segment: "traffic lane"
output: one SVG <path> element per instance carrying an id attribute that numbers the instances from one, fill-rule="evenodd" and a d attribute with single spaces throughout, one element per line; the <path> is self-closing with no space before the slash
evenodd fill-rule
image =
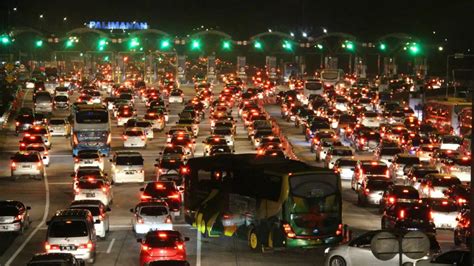
<path id="1" fill-rule="evenodd" d="M 378 212 L 378 207 L 366 207 L 362 208 L 357 205 L 357 195 L 351 188 L 351 184 L 350 180 L 342 180 L 343 212 L 343 222 L 349 225 L 355 236 L 369 230 L 377 230 L 381 228 L 381 216 Z M 323 163 L 315 161 L 315 154 L 310 152 L 310 144 L 305 139 L 300 128 L 295 128 L 293 123 L 288 122 L 281 118 L 280 107 L 277 105 L 266 105 L 265 107 L 268 113 L 277 120 L 283 133 L 287 136 L 288 140 L 292 143 L 293 149 L 298 158 L 312 165 L 323 167 Z M 450 230 L 437 230 L 437 239 L 441 246 L 442 250 L 448 250 L 453 248 L 453 232 Z M 355 152 L 355 159 L 374 159 L 373 153 L 367 152 Z"/>

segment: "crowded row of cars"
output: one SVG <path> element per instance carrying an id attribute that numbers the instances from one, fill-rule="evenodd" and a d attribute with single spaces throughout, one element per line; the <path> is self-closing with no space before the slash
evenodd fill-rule
<path id="1" fill-rule="evenodd" d="M 465 244 L 469 246 L 471 241 L 469 200 L 470 196 L 471 169 L 472 155 L 462 147 L 463 137 L 449 133 L 440 133 L 434 125 L 422 120 L 408 105 L 394 101 L 382 101 L 379 97 L 377 88 L 355 82 L 350 86 L 335 84 L 320 87 L 320 93 L 305 95 L 304 82 L 292 81 L 291 89 L 280 91 L 277 95 L 277 101 L 280 105 L 282 118 L 301 128 L 311 152 L 315 153 L 315 161 L 339 174 L 342 180 L 347 180 L 357 195 L 357 205 L 367 208 L 376 207 L 381 216 L 381 230 L 401 231 L 420 230 L 435 240 L 437 230 L 452 230 L 454 245 Z M 340 266 L 339 249 L 328 250 L 327 264 Z M 298 99 L 310 99 L 306 103 Z M 343 257 L 347 260 L 351 260 L 348 256 Z M 352 259 L 352 264 L 358 264 Z"/>

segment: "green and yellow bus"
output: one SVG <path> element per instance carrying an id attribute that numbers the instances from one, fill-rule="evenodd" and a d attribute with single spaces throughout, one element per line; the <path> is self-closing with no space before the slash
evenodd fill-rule
<path id="1" fill-rule="evenodd" d="M 328 169 L 313 167 L 299 161 L 285 159 L 258 157 L 254 154 L 230 154 L 211 157 L 194 158 L 189 160 L 185 177 L 184 208 L 186 222 L 199 230 L 204 237 L 236 236 L 246 239 L 251 250 L 262 250 L 266 248 L 285 248 L 312 247 L 338 244 L 343 238 L 341 181 L 339 176 Z"/>

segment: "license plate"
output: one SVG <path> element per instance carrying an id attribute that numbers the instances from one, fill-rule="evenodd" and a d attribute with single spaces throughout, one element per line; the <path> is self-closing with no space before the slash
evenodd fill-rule
<path id="1" fill-rule="evenodd" d="M 85 164 L 92 164 L 94 162 L 92 161 L 84 161 Z"/>
<path id="2" fill-rule="evenodd" d="M 10 227 L 7 226 L 2 226 L 2 229 L 6 230 Z"/>
<path id="3" fill-rule="evenodd" d="M 133 175 L 134 173 L 134 171 L 126 171 L 125 173 L 128 175 Z"/>
<path id="4" fill-rule="evenodd" d="M 90 198 L 95 197 L 95 193 L 86 193 L 86 197 Z"/>
<path id="5" fill-rule="evenodd" d="M 23 165 L 22 168 L 28 168 L 28 169 L 32 167 L 29 165 Z"/>
<path id="6" fill-rule="evenodd" d="M 72 245 L 68 245 L 70 246 L 60 246 L 60 249 L 63 250 L 67 251 L 76 250 L 76 247 Z"/>

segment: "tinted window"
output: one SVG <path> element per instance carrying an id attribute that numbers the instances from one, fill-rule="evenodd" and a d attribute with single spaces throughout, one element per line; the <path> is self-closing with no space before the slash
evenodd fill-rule
<path id="1" fill-rule="evenodd" d="M 332 155 L 341 156 L 352 156 L 352 150 L 340 149 L 335 149 L 332 151 Z"/>
<path id="2" fill-rule="evenodd" d="M 363 173 L 369 175 L 385 175 L 388 169 L 389 168 L 385 165 L 362 165 Z"/>
<path id="3" fill-rule="evenodd" d="M 107 123 L 108 121 L 108 112 L 106 111 L 93 111 L 89 110 L 91 111 L 80 111 L 76 113 L 76 122 L 79 123 L 86 123 L 84 124 L 93 123 Z"/>
<path id="4" fill-rule="evenodd" d="M 101 181 L 94 182 L 88 181 L 80 181 L 78 184 L 78 188 L 83 189 L 98 189 L 102 188 L 103 184 L 103 182 Z"/>
<path id="5" fill-rule="evenodd" d="M 461 183 L 458 178 L 436 178 L 432 180 L 432 184 L 433 186 L 450 187 L 454 185 L 457 185 Z"/>
<path id="6" fill-rule="evenodd" d="M 179 237 L 167 234 L 167 236 L 165 237 L 147 237 L 146 240 L 146 244 L 151 247 L 153 248 L 170 247 L 174 247 L 177 241 L 180 241 Z"/>
<path id="7" fill-rule="evenodd" d="M 0 216 L 15 216 L 19 214 L 19 210 L 16 207 L 12 206 L 0 206 Z"/>
<path id="8" fill-rule="evenodd" d="M 88 232 L 86 222 L 82 221 L 67 220 L 65 221 L 53 221 L 49 226 L 49 237 L 58 237 L 62 238 L 69 237 L 83 237 L 88 235 Z"/>
<path id="9" fill-rule="evenodd" d="M 14 156 L 13 160 L 17 162 L 38 162 L 39 160 L 39 158 L 37 154 L 35 153 L 30 154 L 24 155 L 18 154 Z"/>
<path id="10" fill-rule="evenodd" d="M 353 167 L 355 167 L 357 163 L 356 161 L 352 160 L 339 160 L 338 163 L 339 166 L 342 167 L 348 166 Z"/>
<path id="11" fill-rule="evenodd" d="M 369 190 L 385 191 L 389 186 L 393 184 L 394 183 L 380 180 L 370 180 L 370 178 L 367 184 L 367 188 L 371 189 Z"/>
<path id="12" fill-rule="evenodd" d="M 440 201 L 432 201 L 430 204 L 431 207 L 433 211 L 444 212 L 456 212 L 458 211 L 457 207 L 454 203 L 442 200 Z"/>
<path id="13" fill-rule="evenodd" d="M 118 156 L 116 159 L 116 164 L 119 165 L 143 165 L 143 158 L 139 156 Z"/>
<path id="14" fill-rule="evenodd" d="M 49 121 L 49 124 L 52 125 L 64 125 L 65 123 L 65 121 L 61 119 L 53 119 Z"/>
<path id="15" fill-rule="evenodd" d="M 168 213 L 167 209 L 165 207 L 157 206 L 151 206 L 149 207 L 141 207 L 140 212 L 141 215 L 152 216 L 156 216 L 167 215 Z"/>
<path id="16" fill-rule="evenodd" d="M 139 130 L 135 131 L 131 130 L 130 131 L 126 131 L 126 135 L 131 136 L 141 136 L 145 135 L 143 133 L 143 131 L 137 131 Z"/>
<path id="17" fill-rule="evenodd" d="M 401 164 L 405 164 L 410 165 L 419 164 L 420 162 L 419 158 L 415 157 L 398 157 L 396 161 L 396 163 Z"/>
<path id="18" fill-rule="evenodd" d="M 85 209 L 90 211 L 93 216 L 98 216 L 102 213 L 100 213 L 100 209 L 99 207 L 87 206 L 72 206 L 74 207 L 70 207 L 70 209 Z"/>
<path id="19" fill-rule="evenodd" d="M 214 134 L 221 135 L 231 135 L 232 133 L 231 129 L 226 128 L 224 129 L 216 129 L 214 130 Z"/>

